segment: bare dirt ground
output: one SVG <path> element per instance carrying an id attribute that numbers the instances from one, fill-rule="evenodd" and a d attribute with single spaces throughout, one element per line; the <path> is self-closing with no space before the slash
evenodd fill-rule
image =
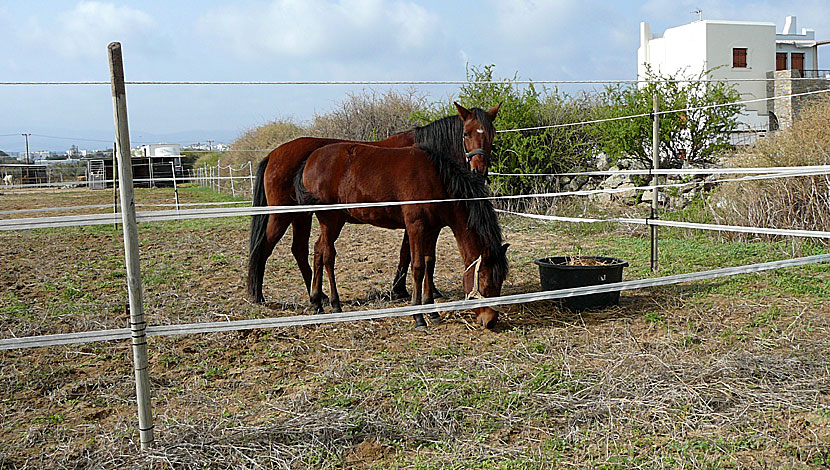
<path id="1" fill-rule="evenodd" d="M 139 452 L 131 353 L 126 341 L 0 352 L 0 468 L 732 468 L 817 468 L 830 464 L 830 342 L 830 273 L 826 267 L 806 268 L 624 293 L 618 307 L 578 314 L 561 310 L 551 301 L 507 307 L 494 332 L 473 326 L 470 312 L 444 313 L 445 323 L 418 333 L 407 318 L 271 330 L 149 338 L 156 443 L 152 452 Z M 151 325 L 312 314 L 290 251 L 290 234 L 278 245 L 266 271 L 265 307 L 244 300 L 247 218 L 141 225 L 140 236 L 146 314 Z M 0 338 L 126 327 L 126 292 L 120 227 L 105 226 L 0 233 Z M 512 270 L 503 294 L 538 290 L 538 273 L 531 260 L 578 248 L 580 253 L 622 257 L 633 264 L 625 279 L 648 276 L 644 234 L 620 228 L 588 233 L 504 219 Z M 361 226 L 347 226 L 338 242 L 338 279 L 345 311 L 406 304 L 387 298 L 402 233 Z M 75 190 L 1 195 L 2 210 L 105 203 L 112 195 Z M 461 298 L 461 262 L 449 230 L 440 239 L 436 283 L 450 301 Z M 664 254 L 666 269 L 716 267 L 727 255 L 740 258 L 754 245 L 728 245 L 722 253 L 705 242 L 702 250 Z M 169 192 L 145 190 L 137 193 L 137 203 L 170 202 Z M 182 195 L 184 201 L 199 202 L 209 196 L 195 189 Z"/>

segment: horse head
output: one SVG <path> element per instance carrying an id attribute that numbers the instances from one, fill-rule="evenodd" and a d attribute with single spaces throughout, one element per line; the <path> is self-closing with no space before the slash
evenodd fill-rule
<path id="1" fill-rule="evenodd" d="M 486 177 L 491 159 L 490 154 L 495 136 L 495 129 L 492 123 L 496 117 L 500 107 L 500 103 L 486 111 L 475 109 L 469 110 L 454 102 L 463 123 L 463 144 L 466 161 L 471 171 L 481 173 Z"/>
<path id="2" fill-rule="evenodd" d="M 463 287 L 467 293 L 467 299 L 493 297 L 501 295 L 501 289 L 507 273 L 507 264 L 506 251 L 510 244 L 505 244 L 493 249 L 486 247 L 476 261 L 471 264 L 464 273 L 462 281 Z M 491 307 L 480 307 L 472 309 L 476 314 L 476 322 L 487 328 L 492 328 L 498 320 L 499 312 Z"/>

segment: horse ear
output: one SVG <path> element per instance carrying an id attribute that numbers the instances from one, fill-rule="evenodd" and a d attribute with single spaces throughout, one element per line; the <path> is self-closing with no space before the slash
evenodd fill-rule
<path id="1" fill-rule="evenodd" d="M 493 107 L 485 113 L 490 117 L 491 120 L 495 120 L 499 110 L 502 103 L 498 103 L 497 105 Z"/>
<path id="2" fill-rule="evenodd" d="M 507 249 L 510 245 L 511 244 L 507 243 L 503 245 L 502 245 L 501 249 L 502 253 L 506 253 Z"/>
<path id="3" fill-rule="evenodd" d="M 460 116 L 461 116 L 462 120 L 467 121 L 470 116 L 471 112 L 456 102 L 453 103 L 456 107 Z"/>

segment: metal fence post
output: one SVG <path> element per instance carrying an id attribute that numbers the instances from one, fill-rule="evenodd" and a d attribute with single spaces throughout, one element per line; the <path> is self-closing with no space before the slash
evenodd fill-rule
<path id="1" fill-rule="evenodd" d="M 173 187 L 174 185 L 175 206 L 178 213 L 179 210 L 179 197 L 177 188 L 177 184 L 175 170 L 175 166 L 174 162 L 170 162 L 172 173 Z"/>
<path id="2" fill-rule="evenodd" d="M 217 186 L 217 192 L 221 193 L 221 160 L 217 159 L 217 170 L 216 174 L 217 178 L 216 182 Z"/>
<path id="3" fill-rule="evenodd" d="M 248 161 L 250 179 L 251 187 L 251 193 L 252 207 L 254 204 L 254 178 L 252 170 L 252 162 Z"/>
<path id="4" fill-rule="evenodd" d="M 659 147 L 660 143 L 659 134 L 659 118 L 658 114 L 659 108 L 659 99 L 656 92 L 653 96 L 653 133 L 652 146 L 653 168 L 655 170 L 659 169 Z M 651 245 L 650 265 L 652 271 L 658 271 L 658 237 L 656 225 L 650 225 Z M 655 220 L 658 216 L 658 178 L 657 174 L 652 174 L 652 200 L 650 218 Z"/>
<path id="5" fill-rule="evenodd" d="M 233 197 L 235 197 L 235 189 L 233 179 L 233 169 L 231 164 L 229 167 L 229 178 L 231 188 L 232 196 Z"/>
<path id="6" fill-rule="evenodd" d="M 140 442 L 142 450 L 148 449 L 154 441 L 153 423 L 149 387 L 146 329 L 146 322 L 144 318 L 137 229 L 130 152 L 130 145 L 123 62 L 120 42 L 113 42 L 108 46 L 112 88 L 115 131 L 121 184 L 120 191 L 129 301 L 130 323 L 138 411 Z"/>

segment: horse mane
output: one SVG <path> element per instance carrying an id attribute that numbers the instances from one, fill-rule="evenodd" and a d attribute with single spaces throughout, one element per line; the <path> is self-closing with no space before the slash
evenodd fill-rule
<path id="1" fill-rule="evenodd" d="M 474 199 L 463 202 L 468 210 L 468 226 L 472 232 L 478 236 L 484 244 L 488 246 L 495 259 L 493 270 L 494 281 L 503 282 L 508 272 L 508 264 L 506 256 L 502 249 L 503 237 L 497 215 L 491 201 L 486 199 L 489 195 L 489 190 L 486 183 L 486 177 L 481 174 L 470 171 L 465 165 L 441 151 L 421 145 L 438 171 L 440 178 L 451 198 L 464 199 Z"/>
<path id="2" fill-rule="evenodd" d="M 463 145 L 463 122 L 458 114 L 454 114 L 414 129 L 414 137 L 416 144 L 423 148 L 433 151 L 439 151 L 459 160 L 463 157 L 465 151 Z M 489 136 L 494 136 L 495 128 L 488 114 L 482 108 L 471 108 L 470 111 L 474 113 L 475 119 L 481 122 Z"/>

